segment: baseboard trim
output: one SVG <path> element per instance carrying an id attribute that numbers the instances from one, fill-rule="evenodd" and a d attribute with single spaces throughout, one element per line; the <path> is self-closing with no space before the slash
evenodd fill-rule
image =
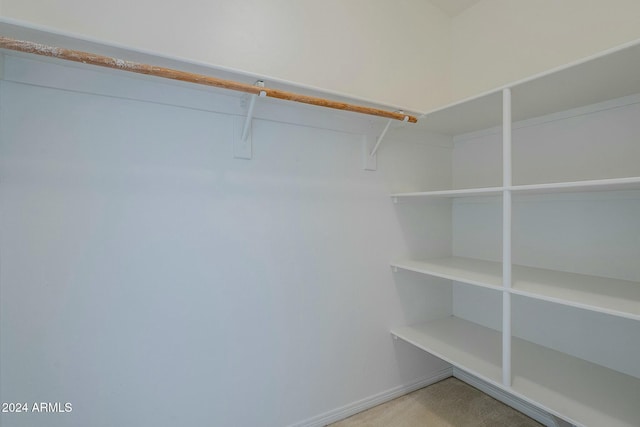
<path id="1" fill-rule="evenodd" d="M 291 425 L 288 427 L 323 427 L 329 424 L 339 421 L 348 417 L 419 389 L 453 376 L 453 369 L 448 367 L 430 376 L 409 384 L 398 386 L 344 406 Z"/>
<path id="2" fill-rule="evenodd" d="M 558 425 L 554 416 L 543 410 L 515 396 L 456 367 L 453 367 L 453 376 L 466 383 L 476 388 L 490 396 L 515 409 L 523 413 L 531 418 L 548 427 L 557 427 Z"/>

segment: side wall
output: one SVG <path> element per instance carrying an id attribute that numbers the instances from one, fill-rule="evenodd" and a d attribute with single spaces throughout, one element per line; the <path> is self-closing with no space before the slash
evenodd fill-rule
<path id="1" fill-rule="evenodd" d="M 388 261 L 413 250 L 440 252 L 450 249 L 450 228 L 446 222 L 430 231 L 426 242 L 402 233 L 407 221 L 421 221 L 421 217 L 399 218 L 389 196 L 391 189 L 416 187 L 415 176 L 450 163 L 452 148 L 390 138 L 381 149 L 378 171 L 362 171 L 362 135 L 352 129 L 369 126 L 350 115 L 303 107 L 277 115 L 313 120 L 313 126 L 255 119 L 253 126 L 253 160 L 233 160 L 232 144 L 242 110 L 239 99 L 214 92 L 118 74 L 5 56 L 5 80 L 0 81 L 0 351 L 1 400 L 5 402 L 71 402 L 71 414 L 1 414 L 4 427 L 27 426 L 203 425 L 280 427 L 321 425 L 448 373 L 448 365 L 407 344 L 392 341 L 390 328 L 451 312 L 451 291 L 426 292 L 416 278 L 396 285 Z M 261 104 L 260 108 L 287 109 L 291 104 Z M 339 129 L 348 116 L 351 130 Z M 411 166 L 404 159 L 424 159 Z"/>
<path id="2" fill-rule="evenodd" d="M 633 0 L 483 0 L 454 18 L 452 22 L 452 95 L 455 100 L 462 99 L 598 53 L 603 50 L 640 38 L 640 2 Z"/>
<path id="3" fill-rule="evenodd" d="M 429 2 L 422 0 L 402 0 L 390 2 L 385 0 L 327 0 L 323 1 L 299 0 L 248 0 L 240 2 L 232 0 L 203 1 L 193 0 L 160 2 L 151 0 L 114 0 L 109 2 L 94 0 L 3 0 L 2 16 L 127 46 L 244 71 L 419 111 L 424 111 L 447 102 L 450 96 L 450 18 Z"/>

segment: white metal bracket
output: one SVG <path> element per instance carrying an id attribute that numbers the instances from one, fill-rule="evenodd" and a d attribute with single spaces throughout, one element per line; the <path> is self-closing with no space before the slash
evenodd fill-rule
<path id="1" fill-rule="evenodd" d="M 375 142 L 375 140 L 373 136 L 365 134 L 362 141 L 362 166 L 364 170 L 373 171 L 377 170 L 377 154 L 370 155 Z"/>
<path id="2" fill-rule="evenodd" d="M 389 129 L 391 124 L 395 119 L 389 119 L 384 129 L 378 138 L 375 145 L 373 149 L 370 153 L 370 156 L 374 156 L 376 153 L 385 136 Z M 409 118 L 406 114 L 402 122 L 404 123 L 408 122 Z M 398 113 L 403 114 L 403 111 L 398 111 Z"/>
<path id="3" fill-rule="evenodd" d="M 259 97 L 266 97 L 266 91 L 260 91 L 259 95 L 251 95 L 250 103 L 248 109 L 247 115 L 243 122 L 241 130 L 236 130 L 236 135 L 234 143 L 234 158 L 241 159 L 252 159 L 252 122 L 256 100 Z M 264 87 L 264 81 L 259 80 L 254 84 L 259 87 Z"/>

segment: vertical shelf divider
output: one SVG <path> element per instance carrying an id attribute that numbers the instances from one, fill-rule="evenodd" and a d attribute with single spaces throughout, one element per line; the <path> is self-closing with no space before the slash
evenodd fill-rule
<path id="1" fill-rule="evenodd" d="M 511 294 L 508 290 L 511 288 L 512 280 L 511 276 L 512 272 L 511 246 L 512 240 L 512 207 L 511 192 L 510 188 L 512 184 L 512 133 L 511 88 L 505 88 L 502 93 L 503 97 L 503 207 L 503 253 L 502 266 L 503 280 L 502 345 L 502 377 L 503 385 L 507 387 L 511 387 Z"/>

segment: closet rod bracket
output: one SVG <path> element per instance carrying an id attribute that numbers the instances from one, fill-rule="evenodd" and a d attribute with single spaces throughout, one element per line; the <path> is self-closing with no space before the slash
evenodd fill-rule
<path id="1" fill-rule="evenodd" d="M 234 158 L 252 160 L 252 121 L 257 97 L 266 97 L 267 94 L 265 90 L 260 90 L 259 93 L 251 95 L 246 117 L 237 117 L 235 121 L 235 135 L 233 151 L 234 151 Z M 261 88 L 265 87 L 264 81 L 259 80 L 255 84 L 256 87 Z"/>
<path id="2" fill-rule="evenodd" d="M 380 135 L 377 139 L 376 143 L 373 149 L 370 154 L 372 158 L 376 153 L 385 136 L 389 129 L 391 124 L 394 120 L 395 119 L 389 119 L 385 127 Z M 401 122 L 405 123 L 409 122 L 409 116 L 405 115 L 403 120 Z M 400 110 L 401 111 L 395 111 L 400 114 L 404 114 L 404 112 Z"/>
<path id="3" fill-rule="evenodd" d="M 256 99 L 259 97 L 266 97 L 266 91 L 260 91 L 259 95 L 252 95 L 251 98 L 250 103 L 244 125 L 241 138 L 242 138 L 242 141 L 246 141 L 249 133 L 249 129 L 250 129 L 254 111 Z M 258 80 L 255 84 L 255 86 L 260 87 L 265 87 L 264 81 Z"/>

